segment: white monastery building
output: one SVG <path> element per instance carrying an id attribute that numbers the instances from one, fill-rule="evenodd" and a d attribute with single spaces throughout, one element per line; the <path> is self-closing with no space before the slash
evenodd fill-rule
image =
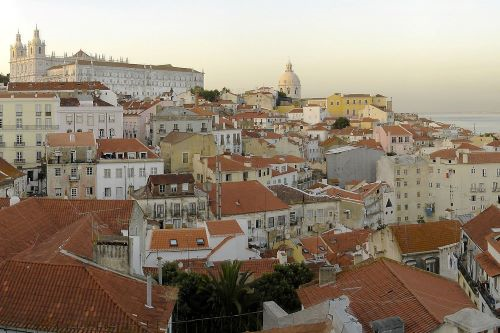
<path id="1" fill-rule="evenodd" d="M 165 93 L 176 94 L 182 93 L 196 86 L 204 87 L 204 73 L 190 68 L 175 67 L 169 64 L 160 65 L 133 64 L 128 62 L 128 58 L 114 59 L 110 56 L 107 60 L 104 55 L 89 55 L 81 50 L 72 55 L 56 56 L 53 51 L 50 55 L 46 55 L 46 43 L 41 40 L 38 28 L 35 28 L 32 39 L 26 44 L 22 44 L 20 32 L 16 33 L 16 43 L 10 47 L 10 82 L 71 81 L 81 82 L 86 81 L 99 81 L 105 84 L 118 94 L 139 98 L 160 96 Z"/>

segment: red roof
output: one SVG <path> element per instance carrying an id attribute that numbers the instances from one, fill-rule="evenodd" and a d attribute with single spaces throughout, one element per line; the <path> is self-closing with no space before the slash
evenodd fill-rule
<path id="1" fill-rule="evenodd" d="M 437 222 L 431 222 L 420 224 L 407 224 L 390 226 L 392 232 L 402 254 L 416 253 L 432 251 L 438 251 L 438 248 L 443 246 L 457 243 L 460 239 L 461 228 L 459 221 L 441 221 Z"/>
<path id="2" fill-rule="evenodd" d="M 133 152 L 137 153 L 146 152 L 147 154 L 147 158 L 154 159 L 160 158 L 146 146 L 137 139 L 129 139 L 115 138 L 113 139 L 97 139 L 98 149 L 98 156 L 108 153 L 122 153 Z"/>
<path id="3" fill-rule="evenodd" d="M 240 235 L 244 235 L 244 233 L 236 220 L 221 220 L 217 221 L 207 221 L 206 224 L 208 232 L 212 236 L 217 236 Z"/>
<path id="4" fill-rule="evenodd" d="M 472 241 L 484 251 L 487 251 L 487 243 L 486 236 L 492 233 L 492 228 L 500 228 L 500 209 L 494 205 L 491 206 L 469 221 L 462 227 L 465 233 L 470 237 Z"/>
<path id="5" fill-rule="evenodd" d="M 402 264 L 386 258 L 371 259 L 338 273 L 335 282 L 321 287 L 317 284 L 297 289 L 297 293 L 303 305 L 307 307 L 344 295 L 348 296 L 350 300 L 349 310 L 361 323 L 364 331 L 371 332 L 369 323 L 374 320 L 395 316 L 399 316 L 405 322 L 405 332 L 414 333 L 431 332 L 443 323 L 444 316 L 454 313 L 464 308 L 475 308 L 474 305 L 457 283 L 435 274 Z"/>
<path id="6" fill-rule="evenodd" d="M 85 82 L 10 82 L 8 85 L 8 91 L 57 91 L 80 90 L 108 90 L 110 89 L 99 81 L 87 81 Z"/>
<path id="7" fill-rule="evenodd" d="M 183 228 L 181 229 L 156 229 L 152 230 L 151 242 L 149 250 L 153 251 L 156 250 L 200 250 L 209 248 L 206 232 L 204 228 Z M 198 242 L 199 239 L 203 242 Z"/>
<path id="8" fill-rule="evenodd" d="M 93 132 L 76 132 L 72 133 L 47 133 L 47 146 L 56 147 L 87 147 L 96 146 L 96 141 Z"/>
<path id="9" fill-rule="evenodd" d="M 220 184 L 221 188 L 221 212 L 223 216 L 227 216 L 253 213 L 288 209 L 288 205 L 283 202 L 275 196 L 273 192 L 257 181 L 244 181 L 240 182 L 227 182 Z M 216 210 L 216 204 L 215 195 L 216 187 L 214 184 L 210 193 L 210 204 L 212 212 L 215 214 Z"/>
<path id="10" fill-rule="evenodd" d="M 252 272 L 252 276 L 255 280 L 260 277 L 264 274 L 274 272 L 274 266 L 279 265 L 279 260 L 274 258 L 265 258 L 263 259 L 258 259 L 244 260 L 240 261 L 242 265 L 240 271 L 245 272 Z M 215 272 L 219 271 L 221 264 L 225 261 L 216 261 L 210 262 L 210 265 L 207 265 L 207 260 L 182 260 L 184 270 L 188 269 L 192 272 L 208 275 L 210 271 L 211 272 Z"/>
<path id="11" fill-rule="evenodd" d="M 59 332 L 101 332 L 104 328 L 108 332 L 160 332 L 167 327 L 168 321 L 171 316 L 175 302 L 168 294 L 173 295 L 176 293 L 170 288 L 154 285 L 152 295 L 153 308 L 146 307 L 146 282 L 122 276 L 110 271 L 81 263 L 73 259 L 71 264 L 62 265 L 11 260 L 0 264 L 0 284 L 2 288 L 2 297 L 0 297 L 0 326 L 28 330 Z"/>

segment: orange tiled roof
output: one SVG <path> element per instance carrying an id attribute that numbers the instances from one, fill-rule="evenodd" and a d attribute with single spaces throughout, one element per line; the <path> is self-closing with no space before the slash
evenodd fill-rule
<path id="1" fill-rule="evenodd" d="M 206 224 L 208 232 L 212 236 L 220 236 L 237 235 L 244 234 L 240 226 L 236 220 L 221 220 L 217 221 L 207 221 Z"/>
<path id="2" fill-rule="evenodd" d="M 306 308 L 324 301 L 346 295 L 350 300 L 349 310 L 361 323 L 364 331 L 371 332 L 369 323 L 374 320 L 398 315 L 405 322 L 405 332 L 412 333 L 431 332 L 442 324 L 446 315 L 452 314 L 463 308 L 475 307 L 468 297 L 457 283 L 441 276 L 408 266 L 386 258 L 370 259 L 343 271 L 337 274 L 336 282 L 321 287 L 317 284 L 297 289 L 301 302 Z"/>
<path id="3" fill-rule="evenodd" d="M 452 244 L 459 242 L 461 230 L 459 221 L 440 221 L 438 222 L 431 222 L 420 224 L 407 224 L 390 226 L 392 232 L 402 254 L 417 253 L 431 251 L 438 251 L 439 247 Z"/>
<path id="4" fill-rule="evenodd" d="M 493 141 L 486 145 L 489 146 L 496 147 L 500 147 L 500 140 L 495 140 Z"/>
<path id="5" fill-rule="evenodd" d="M 479 147 L 468 142 L 463 142 L 456 148 L 459 149 L 469 149 L 471 151 L 479 151 L 483 150 Z"/>
<path id="6" fill-rule="evenodd" d="M 203 228 L 187 228 L 183 229 L 158 229 L 152 230 L 151 244 L 149 250 L 188 250 L 186 249 L 193 250 L 208 249 L 208 241 L 205 229 Z M 203 244 L 198 245 L 197 239 L 203 240 Z M 172 240 L 176 240 L 177 245 L 173 245 Z"/>
<path id="7" fill-rule="evenodd" d="M 9 163 L 4 159 L 0 156 L 0 181 L 4 178 L 9 178 L 16 179 L 25 175 L 22 171 L 18 169 Z"/>
<path id="8" fill-rule="evenodd" d="M 124 276 L 70 259 L 72 264 L 52 264 L 10 260 L 0 264 L 0 285 L 2 285 L 2 296 L 0 300 L 0 326 L 28 330 L 60 332 L 63 327 L 65 331 L 98 332 L 105 327 L 109 328 L 113 327 L 112 332 L 161 332 L 160 328 L 166 328 L 175 303 L 172 297 L 167 296 L 167 290 L 172 296 L 176 293 L 172 288 L 154 285 L 152 295 L 153 308 L 146 308 L 146 282 Z"/>
<path id="9" fill-rule="evenodd" d="M 98 81 L 87 81 L 85 82 L 10 82 L 8 85 L 8 91 L 56 91 L 79 90 L 111 90 L 102 83 Z"/>
<path id="10" fill-rule="evenodd" d="M 329 333 L 333 332 L 332 329 L 332 322 L 327 320 L 323 322 L 310 324 L 306 324 L 294 325 L 286 327 L 279 328 L 275 328 L 254 332 L 255 333 Z"/>
<path id="11" fill-rule="evenodd" d="M 371 232 L 370 230 L 360 229 L 358 230 L 354 230 L 350 232 L 338 233 L 333 230 L 328 231 L 323 233 L 321 236 L 325 242 L 329 245 L 332 250 L 339 253 L 354 252 L 357 250 L 356 246 L 361 246 L 367 242 Z"/>
<path id="12" fill-rule="evenodd" d="M 14 99 L 21 98 L 30 98 L 28 99 L 37 98 L 43 99 L 50 98 L 55 98 L 57 97 L 56 93 L 50 93 L 44 92 L 40 93 L 32 92 L 0 92 L 0 99 L 7 99 L 16 98 Z"/>
<path id="13" fill-rule="evenodd" d="M 486 273 L 489 277 L 495 277 L 500 275 L 500 266 L 498 262 L 492 257 L 490 253 L 486 252 L 481 252 L 475 256 L 475 260 L 479 265 Z"/>
<path id="14" fill-rule="evenodd" d="M 255 213 L 260 212 L 281 210 L 288 209 L 288 205 L 283 202 L 275 196 L 273 192 L 257 181 L 243 181 L 241 182 L 226 182 L 221 184 L 221 195 L 222 215 L 226 216 Z M 216 213 L 215 186 L 212 186 L 212 189 L 210 193 L 210 204 L 212 212 Z"/>
<path id="15" fill-rule="evenodd" d="M 93 132 L 76 132 L 72 133 L 47 133 L 47 145 L 53 147 L 80 147 L 84 146 L 88 147 L 97 145 L 95 140 Z"/>
<path id="16" fill-rule="evenodd" d="M 492 232 L 492 228 L 500 228 L 500 209 L 495 206 L 496 205 L 492 205 L 469 221 L 462 227 L 465 233 L 470 237 L 472 241 L 484 251 L 487 251 L 487 245 L 486 236 Z"/>
<path id="17" fill-rule="evenodd" d="M 457 155 L 456 154 L 456 149 L 450 148 L 449 149 L 445 149 L 439 150 L 435 152 L 430 154 L 430 157 L 433 159 L 439 158 L 443 159 L 452 160 L 456 159 Z"/>
<path id="18" fill-rule="evenodd" d="M 124 152 L 122 153 L 131 152 L 137 152 L 135 153 L 146 152 L 147 154 L 147 158 L 158 159 L 159 157 L 141 142 L 135 138 L 131 139 L 121 138 L 116 138 L 112 139 L 97 139 L 98 149 L 98 156 L 108 153 L 113 153 Z"/>
<path id="19" fill-rule="evenodd" d="M 365 140 L 361 140 L 352 145 L 355 146 L 369 148 L 379 150 L 383 150 L 383 148 L 381 144 L 375 140 L 373 139 L 367 139 Z"/>
<path id="20" fill-rule="evenodd" d="M 381 126 L 381 127 L 387 134 L 394 135 L 398 135 L 405 136 L 412 135 L 412 133 L 403 127 L 402 126 L 394 125 L 388 125 L 384 126 Z"/>

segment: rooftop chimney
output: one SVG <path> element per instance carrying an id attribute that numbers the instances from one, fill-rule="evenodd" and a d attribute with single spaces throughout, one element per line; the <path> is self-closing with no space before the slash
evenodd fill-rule
<path id="1" fill-rule="evenodd" d="M 161 262 L 162 258 L 160 257 L 157 258 L 158 262 L 158 279 L 159 285 L 163 285 L 162 276 L 162 266 Z"/>
<path id="2" fill-rule="evenodd" d="M 144 305 L 148 308 L 153 308 L 152 303 L 152 279 L 151 275 L 148 275 L 147 278 L 147 296 L 146 305 Z"/>
<path id="3" fill-rule="evenodd" d="M 337 265 L 327 265 L 329 266 L 324 266 L 320 267 L 319 272 L 319 285 L 322 286 L 330 283 L 334 283 L 336 280 L 336 273 L 340 271 L 340 267 Z"/>

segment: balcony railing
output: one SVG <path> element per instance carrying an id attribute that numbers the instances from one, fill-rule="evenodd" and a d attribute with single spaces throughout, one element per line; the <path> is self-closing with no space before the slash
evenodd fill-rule
<path id="1" fill-rule="evenodd" d="M 70 175 L 69 178 L 70 181 L 78 181 L 80 179 L 80 175 L 76 174 L 77 175 Z"/>
<path id="2" fill-rule="evenodd" d="M 478 289 L 479 285 L 478 282 L 475 281 L 469 273 L 466 267 L 465 266 L 465 262 L 464 264 L 463 259 L 462 259 L 458 261 L 458 268 L 460 272 L 467 282 L 469 286 L 476 295 L 477 295 L 479 290 Z"/>
<path id="3" fill-rule="evenodd" d="M 25 142 L 14 142 L 14 147 L 23 147 L 25 146 Z"/>
<path id="4" fill-rule="evenodd" d="M 56 125 L 24 125 L 20 126 L 12 125 L 4 125 L 3 127 L 2 125 L 2 130 L 58 130 L 60 126 Z"/>
<path id="5" fill-rule="evenodd" d="M 497 308 L 496 310 L 497 301 L 492 297 L 488 287 L 487 283 L 482 283 L 478 284 L 478 289 L 482 297 L 485 301 L 490 309 L 493 313 L 496 313 Z"/>
<path id="6" fill-rule="evenodd" d="M 209 130 L 206 128 L 201 128 L 201 132 L 206 132 Z"/>
<path id="7" fill-rule="evenodd" d="M 19 165 L 27 163 L 26 162 L 26 160 L 24 159 L 15 159 L 14 162 L 15 165 Z"/>

